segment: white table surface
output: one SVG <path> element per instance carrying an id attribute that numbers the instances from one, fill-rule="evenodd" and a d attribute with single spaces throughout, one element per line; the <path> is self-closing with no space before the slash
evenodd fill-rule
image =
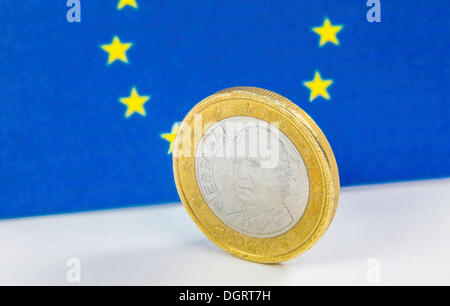
<path id="1" fill-rule="evenodd" d="M 172 204 L 93 212 L 19 219 L 0 221 L 0 284 L 75 285 L 251 285 L 335 285 L 358 284 L 364 285 L 379 284 L 383 285 L 400 284 L 450 284 L 450 179 L 343 188 L 335 221 L 323 238 L 308 252 L 286 263 L 269 265 L 248 262 L 229 255 L 210 242 L 196 227 L 180 204 Z M 80 283 L 69 282 L 67 276 L 73 269 L 66 266 L 70 258 L 75 258 L 79 265 Z"/>

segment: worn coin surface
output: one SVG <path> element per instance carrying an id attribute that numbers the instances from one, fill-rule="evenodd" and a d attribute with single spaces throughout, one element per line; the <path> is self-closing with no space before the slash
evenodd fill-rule
<path id="1" fill-rule="evenodd" d="M 265 263 L 286 261 L 307 250 L 325 233 L 335 214 L 339 193 L 339 181 L 337 165 L 331 148 L 320 129 L 308 115 L 292 102 L 274 92 L 252 87 L 236 87 L 221 91 L 203 100 L 191 110 L 181 124 L 174 143 L 173 158 L 174 177 L 181 200 L 194 221 L 209 239 L 228 252 L 245 259 Z"/>

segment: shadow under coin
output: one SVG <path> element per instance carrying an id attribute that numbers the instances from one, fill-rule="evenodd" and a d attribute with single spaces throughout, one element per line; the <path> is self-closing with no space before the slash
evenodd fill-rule
<path id="1" fill-rule="evenodd" d="M 254 263 L 237 258 L 223 251 L 206 240 L 191 242 L 175 248 L 141 249 L 136 249 L 125 252 L 121 251 L 116 253 L 101 254 L 83 260 L 83 284 L 140 285 L 280 285 L 285 282 L 287 270 L 283 264 L 275 264 L 269 265 Z"/>

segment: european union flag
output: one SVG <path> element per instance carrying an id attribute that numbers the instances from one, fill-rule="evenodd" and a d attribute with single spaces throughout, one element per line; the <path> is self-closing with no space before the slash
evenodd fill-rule
<path id="1" fill-rule="evenodd" d="M 313 117 L 325 133 L 335 152 L 343 185 L 450 176 L 450 138 L 448 90 L 450 84 L 449 25 L 450 1 L 297 1 L 293 0 L 223 1 L 156 1 L 136 0 L 72 1 L 2 0 L 0 4 L 0 61 L 0 214 L 0 218 L 179 201 L 172 175 L 171 147 L 178 125 L 190 108 L 203 98 L 219 90 L 234 86 L 257 86 L 277 92 L 291 99 Z"/>

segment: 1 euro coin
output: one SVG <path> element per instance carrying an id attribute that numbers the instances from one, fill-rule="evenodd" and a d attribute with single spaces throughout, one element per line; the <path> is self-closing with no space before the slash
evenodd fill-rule
<path id="1" fill-rule="evenodd" d="M 173 170 L 178 193 L 191 218 L 208 238 L 222 249 L 238 257 L 256 262 L 271 263 L 288 260 L 311 248 L 327 230 L 336 212 L 339 194 L 339 182 L 338 169 L 331 147 L 317 124 L 299 107 L 287 99 L 271 91 L 250 87 L 236 87 L 221 91 L 202 100 L 189 112 L 179 127 L 174 144 L 173 157 Z"/>

